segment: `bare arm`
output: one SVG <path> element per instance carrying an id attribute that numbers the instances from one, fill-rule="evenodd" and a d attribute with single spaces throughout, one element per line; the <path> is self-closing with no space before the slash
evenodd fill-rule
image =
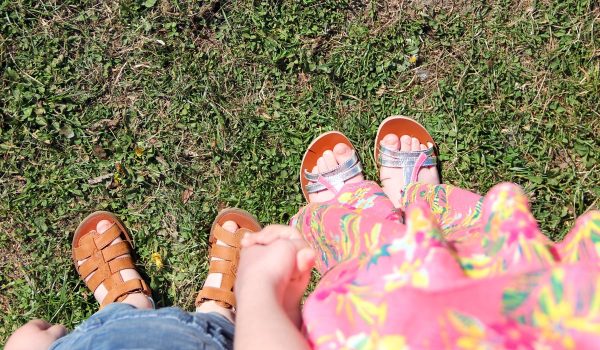
<path id="1" fill-rule="evenodd" d="M 273 225 L 265 228 L 261 232 L 243 240 L 241 255 L 236 282 L 235 291 L 237 302 L 234 350 L 277 350 L 281 349 L 300 350 L 311 349 L 299 329 L 302 323 L 300 311 L 300 301 L 309 281 L 311 268 L 314 264 L 315 254 L 302 239 L 297 239 L 299 233 L 295 230 L 286 226 Z"/>
<path id="2" fill-rule="evenodd" d="M 236 314 L 236 330 L 234 348 L 236 350 L 279 350 L 283 348 L 290 350 L 305 350 L 310 348 L 306 340 L 278 302 L 277 297 L 274 291 L 259 285 L 257 285 L 252 288 L 245 291 L 243 296 L 238 299 L 238 308 Z"/>

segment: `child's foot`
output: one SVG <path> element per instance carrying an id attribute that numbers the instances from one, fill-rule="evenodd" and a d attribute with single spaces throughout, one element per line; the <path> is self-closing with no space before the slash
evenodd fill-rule
<path id="1" fill-rule="evenodd" d="M 153 307 L 152 303 L 147 296 L 140 292 L 135 292 L 128 295 L 121 302 L 130 304 L 139 308 L 148 309 L 152 309 Z M 142 278 L 138 272 L 134 269 L 124 269 L 119 272 L 123 281 L 125 282 L 137 279 L 142 280 Z M 101 304 L 109 292 L 102 282 L 94 292 L 94 295 L 97 301 Z M 108 230 L 113 224 L 107 220 L 100 220 L 96 226 L 96 231 L 101 234 Z M 120 236 L 112 241 L 111 246 L 123 241 Z M 85 280 L 86 284 L 96 273 L 97 271 L 90 274 Z M 77 262 L 78 266 L 80 266 L 89 259 L 84 259 Z M 121 257 L 130 257 L 130 254 L 125 254 Z"/>
<path id="2" fill-rule="evenodd" d="M 233 291 L 237 275 L 242 239 L 247 235 L 261 231 L 261 226 L 255 217 L 243 210 L 236 208 L 228 208 L 221 211 L 213 221 L 209 241 L 209 273 L 203 285 L 196 298 L 196 312 L 216 312 L 233 322 L 236 305 L 236 299 Z"/>
<path id="3" fill-rule="evenodd" d="M 339 143 L 334 146 L 333 150 L 326 150 L 323 154 L 317 161 L 317 165 L 310 171 L 313 173 L 323 173 L 335 169 L 340 164 L 352 157 L 354 151 L 347 145 L 343 143 Z M 309 202 L 324 202 L 333 199 L 336 194 L 328 190 L 323 190 L 318 192 L 309 194 Z M 354 183 L 364 180 L 362 173 L 357 175 L 344 182 L 349 183 Z"/>
<path id="4" fill-rule="evenodd" d="M 215 300 L 207 300 L 201 304 L 196 308 L 196 312 L 202 312 L 206 313 L 211 312 L 216 312 L 224 316 L 233 322 L 234 318 L 234 313 L 232 309 L 227 308 L 220 306 Z M 202 287 L 207 287 L 220 288 L 223 276 L 223 273 L 212 272 L 214 273 L 209 273 Z M 227 221 L 222 224 L 223 229 L 233 234 L 239 227 L 234 221 Z M 226 243 L 218 239 L 215 243 L 219 246 L 228 247 Z M 213 257 L 212 256 L 211 261 L 223 260 L 221 258 Z"/>
<path id="5" fill-rule="evenodd" d="M 402 193 L 406 185 L 403 168 L 389 167 L 381 166 L 380 171 L 380 180 L 384 192 L 392 202 L 396 208 L 400 208 L 400 201 Z M 387 134 L 381 141 L 381 145 L 395 151 L 413 151 L 426 150 L 434 145 L 428 142 L 427 145 L 421 144 L 418 139 L 407 135 L 403 135 L 399 138 L 394 134 Z M 421 167 L 418 173 L 418 182 L 430 184 L 440 184 L 439 175 L 436 166 Z M 384 158 L 388 156 L 383 155 Z"/>

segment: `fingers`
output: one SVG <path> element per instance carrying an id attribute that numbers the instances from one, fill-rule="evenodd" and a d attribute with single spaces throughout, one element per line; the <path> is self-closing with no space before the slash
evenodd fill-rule
<path id="1" fill-rule="evenodd" d="M 18 329 L 10 336 L 5 345 L 5 350 L 36 349 L 47 349 L 58 339 L 67 334 L 67 331 L 65 327 L 61 325 L 53 325 L 43 320 L 37 319 L 30 321 Z"/>
<path id="2" fill-rule="evenodd" d="M 305 247 L 297 252 L 296 258 L 297 262 L 296 261 L 298 272 L 303 273 L 309 271 L 314 267 L 316 255 L 314 251 L 310 247 Z"/>
<path id="3" fill-rule="evenodd" d="M 294 246 L 297 252 L 297 267 L 299 272 L 303 272 L 312 269 L 316 257 L 314 252 L 303 239 L 301 239 L 300 234 L 297 230 L 291 227 L 282 225 L 269 225 L 259 232 L 247 234 L 245 236 L 241 241 L 242 247 L 248 247 L 257 244 L 264 245 L 268 245 L 279 239 L 288 239 Z"/>
<path id="4" fill-rule="evenodd" d="M 269 225 L 259 232 L 245 235 L 241 242 L 242 247 L 247 247 L 256 244 L 267 245 L 273 242 L 278 239 L 282 238 L 289 239 L 295 239 L 300 238 L 299 232 L 295 229 L 288 226 L 282 225 Z"/>
<path id="5" fill-rule="evenodd" d="M 272 232 L 276 232 L 280 239 L 281 238 L 285 238 L 296 239 L 301 238 L 300 233 L 295 229 L 289 226 L 283 225 L 270 225 L 266 227 L 258 234 L 262 234 L 264 233 L 269 234 Z"/>
<path id="6" fill-rule="evenodd" d="M 263 231 L 256 233 L 247 233 L 241 241 L 241 244 L 243 248 L 258 244 L 265 245 L 269 244 L 280 238 L 278 233 L 274 231 L 263 232 Z"/>

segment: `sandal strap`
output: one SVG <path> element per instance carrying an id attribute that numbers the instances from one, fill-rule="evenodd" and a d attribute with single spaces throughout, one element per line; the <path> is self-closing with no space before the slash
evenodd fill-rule
<path id="1" fill-rule="evenodd" d="M 241 247 L 241 240 L 243 237 L 243 233 L 238 229 L 234 234 L 226 230 L 220 225 L 216 225 L 215 229 L 214 229 L 211 243 L 216 246 L 216 241 L 219 240 L 231 247 L 237 248 Z M 221 256 L 216 256 L 219 257 Z"/>
<path id="2" fill-rule="evenodd" d="M 127 254 L 129 254 L 130 250 L 128 242 L 123 241 L 96 252 L 97 258 L 91 259 L 86 260 L 83 264 L 78 267 L 80 274 L 84 280 L 91 274 L 96 271 L 101 263 L 109 261 L 109 262 L 118 257 Z"/>
<path id="3" fill-rule="evenodd" d="M 404 181 L 405 185 L 417 181 L 417 177 L 419 170 L 423 167 L 428 167 L 437 165 L 437 158 L 435 155 L 434 147 L 430 147 L 425 150 L 413 151 L 399 151 L 390 149 L 382 145 L 379 145 L 379 161 L 382 166 L 396 168 L 403 168 Z"/>
<path id="4" fill-rule="evenodd" d="M 210 242 L 211 246 L 209 254 L 209 269 L 208 274 L 214 273 L 218 273 L 222 274 L 221 283 L 219 288 L 204 286 L 196 298 L 196 306 L 208 300 L 213 300 L 223 307 L 230 308 L 235 306 L 235 298 L 232 291 L 235 281 L 239 257 L 239 249 L 241 246 L 241 239 L 248 230 L 243 228 L 238 229 L 233 233 L 226 230 L 219 224 L 214 227 Z M 217 240 L 221 241 L 228 245 L 218 245 Z M 213 260 L 213 258 L 218 258 L 222 260 Z"/>
<path id="5" fill-rule="evenodd" d="M 208 273 L 220 273 L 224 275 L 235 277 L 236 273 L 235 266 L 232 262 L 223 260 L 212 260 L 209 265 L 209 269 Z M 222 281 L 221 285 L 227 284 L 226 281 Z M 230 286 L 229 287 L 233 287 L 233 284 Z"/>
<path id="6" fill-rule="evenodd" d="M 130 257 L 121 257 L 121 258 L 113 260 L 109 262 L 101 263 L 98 268 L 95 272 L 93 276 L 85 283 L 93 292 L 104 282 L 107 290 L 113 285 L 110 279 L 118 279 L 117 277 L 121 276 L 119 272 L 126 269 L 135 269 L 133 261 Z"/>
<path id="7" fill-rule="evenodd" d="M 309 172 L 305 169 L 303 176 L 310 182 L 306 187 L 306 191 L 312 194 L 329 188 L 319 180 L 323 179 L 336 190 L 339 191 L 347 180 L 361 173 L 363 169 L 355 151 L 352 156 L 347 160 L 340 164 L 335 168 L 329 171 L 321 173 L 315 173 Z"/>
<path id="8" fill-rule="evenodd" d="M 214 301 L 219 305 L 226 308 L 235 308 L 236 302 L 233 290 L 240 257 L 241 241 L 246 233 L 252 233 L 257 232 L 262 228 L 253 216 L 247 212 L 236 208 L 230 208 L 219 213 L 212 226 L 209 242 L 209 269 L 208 274 L 214 273 L 218 273 L 222 274 L 221 283 L 219 287 L 204 286 L 200 291 L 197 296 L 195 304 L 197 307 L 209 300 Z M 228 220 L 233 220 L 239 227 L 235 232 L 231 232 L 224 229 L 221 225 Z M 216 244 L 219 240 L 224 244 Z"/>
<path id="9" fill-rule="evenodd" d="M 379 148 L 380 152 L 379 156 L 379 160 L 382 165 L 389 167 L 403 167 L 407 164 L 413 163 L 414 164 L 421 154 L 425 154 L 427 157 L 427 159 L 423 166 L 432 166 L 436 165 L 436 159 L 434 147 L 431 147 L 425 150 L 413 151 L 399 151 L 390 149 L 380 144 Z"/>
<path id="10" fill-rule="evenodd" d="M 101 234 L 93 230 L 83 236 L 79 241 L 79 246 L 73 249 L 75 259 L 78 261 L 88 259 L 81 265 L 76 264 L 76 270 L 91 291 L 95 292 L 98 287 L 103 283 L 108 293 L 101 303 L 101 308 L 110 303 L 124 299 L 127 295 L 136 292 L 141 292 L 150 296 L 150 290 L 145 282 L 138 278 L 126 281 L 123 281 L 120 271 L 127 269 L 135 269 L 135 265 L 131 256 L 126 254 L 131 254 L 131 246 L 128 240 L 124 240 L 115 244 L 111 244 L 115 239 L 121 236 L 122 232 L 119 226 L 115 222 L 111 227 Z M 87 277 L 94 275 L 86 281 Z"/>
<path id="11" fill-rule="evenodd" d="M 115 223 L 111 227 L 101 234 L 98 233 L 94 230 L 83 236 L 79 241 L 79 246 L 74 249 L 74 255 L 76 260 L 83 260 L 89 258 L 92 254 L 98 250 L 101 250 L 112 243 L 115 239 L 121 235 L 119 228 Z"/>
<path id="12" fill-rule="evenodd" d="M 214 244 L 212 248 L 210 250 L 209 256 L 213 257 L 217 257 L 221 259 L 223 259 L 223 261 L 234 262 L 239 256 L 238 252 L 234 249 L 230 247 L 218 245 Z"/>
<path id="13" fill-rule="evenodd" d="M 320 173 L 312 173 L 305 170 L 305 178 L 310 181 L 315 182 L 318 180 L 319 176 L 325 176 L 323 177 L 333 176 L 337 175 L 345 171 L 353 166 L 359 162 L 358 157 L 355 151 L 352 156 L 348 159 L 333 169 L 326 172 Z"/>
<path id="14" fill-rule="evenodd" d="M 236 301 L 234 293 L 231 291 L 225 290 L 221 288 L 218 288 L 206 286 L 199 292 L 196 301 L 196 306 L 206 301 L 213 300 L 222 306 L 230 308 L 236 306 Z"/>
<path id="15" fill-rule="evenodd" d="M 121 282 L 108 291 L 107 295 L 106 295 L 101 304 L 101 308 L 111 303 L 118 301 L 122 301 L 128 295 L 134 293 L 141 292 L 147 295 L 150 294 L 145 292 L 150 290 L 144 281 L 139 279 L 133 279 L 125 282 Z"/>

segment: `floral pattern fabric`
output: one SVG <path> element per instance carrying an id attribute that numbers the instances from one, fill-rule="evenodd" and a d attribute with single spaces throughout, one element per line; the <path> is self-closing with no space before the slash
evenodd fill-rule
<path id="1" fill-rule="evenodd" d="M 554 244 L 541 233 L 530 211 L 526 197 L 518 186 L 506 183 L 497 185 L 484 197 L 450 185 L 410 184 L 404 192 L 402 200 L 403 212 L 397 211 L 378 185 L 368 181 L 346 184 L 330 202 L 308 204 L 291 220 L 318 254 L 317 268 L 323 277 L 305 303 L 303 313 L 307 337 L 314 349 L 594 349 L 600 341 L 600 212 L 592 211 L 579 218 L 562 243 Z"/>

